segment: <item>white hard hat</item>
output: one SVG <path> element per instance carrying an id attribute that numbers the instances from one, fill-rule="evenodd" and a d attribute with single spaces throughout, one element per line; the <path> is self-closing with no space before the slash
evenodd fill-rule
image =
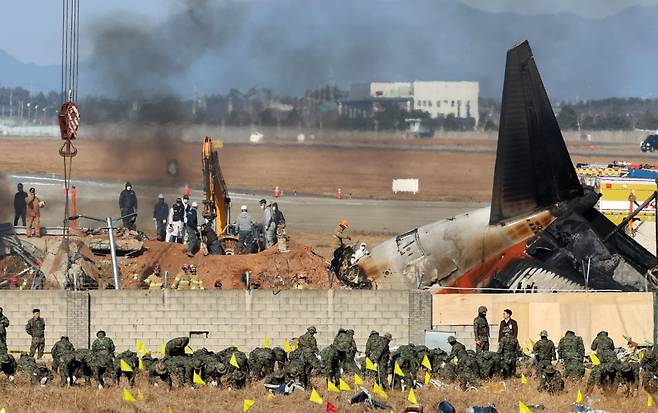
<path id="1" fill-rule="evenodd" d="M 246 205 L 242 205 L 240 209 L 242 210 L 240 211 L 247 211 L 248 209 Z"/>
<path id="2" fill-rule="evenodd" d="M 192 202 L 191 207 L 194 208 L 198 207 L 198 203 L 195 201 L 196 202 Z"/>
<path id="3" fill-rule="evenodd" d="M 160 193 L 158 196 L 159 199 L 164 199 L 164 197 L 165 199 L 164 194 Z"/>

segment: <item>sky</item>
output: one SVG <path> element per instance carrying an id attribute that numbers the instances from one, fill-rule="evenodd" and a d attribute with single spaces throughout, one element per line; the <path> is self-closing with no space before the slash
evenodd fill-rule
<path id="1" fill-rule="evenodd" d="M 22 62 L 44 65 L 59 64 L 60 58 L 61 4 L 60 0 L 22 0 L 18 1 L 0 0 L 0 6 L 5 17 L 0 25 L 0 47 Z M 628 7 L 651 5 L 658 5 L 658 0 L 481 0 L 454 0 L 460 1 L 474 8 L 495 12 L 511 12 L 530 15 L 540 14 L 571 13 L 594 19 L 612 15 Z M 167 16 L 169 8 L 179 0 L 82 0 L 81 5 L 81 36 L 91 29 L 85 24 L 100 16 L 120 14 L 125 11 L 149 16 L 156 21 L 163 19 Z M 83 57 L 88 55 L 84 42 L 81 42 L 81 53 Z M 271 2 L 276 0 L 243 0 L 247 1 L 266 1 Z M 371 0 L 372 2 L 383 1 L 400 1 L 398 0 Z M 309 13 L 316 12 L 309 9 Z"/>

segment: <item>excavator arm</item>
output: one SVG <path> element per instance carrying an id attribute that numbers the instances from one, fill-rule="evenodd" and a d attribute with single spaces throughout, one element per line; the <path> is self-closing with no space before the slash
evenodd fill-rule
<path id="1" fill-rule="evenodd" d="M 217 141 L 214 145 L 211 138 L 206 137 L 203 143 L 202 152 L 203 181 L 205 196 L 203 211 L 202 215 L 207 220 L 216 222 L 216 232 L 219 234 L 225 234 L 230 218 L 230 204 L 231 200 L 222 173 L 219 163 L 218 155 L 215 149 L 218 145 Z"/>

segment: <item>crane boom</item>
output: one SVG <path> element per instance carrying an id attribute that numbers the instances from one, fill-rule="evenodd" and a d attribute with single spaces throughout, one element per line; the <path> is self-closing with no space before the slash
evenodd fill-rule
<path id="1" fill-rule="evenodd" d="M 218 155 L 215 147 L 220 146 L 222 142 L 215 142 L 213 145 L 212 138 L 206 137 L 203 144 L 202 151 L 203 181 L 205 196 L 203 212 L 202 216 L 210 221 L 215 220 L 217 233 L 224 233 L 229 223 L 230 215 L 230 204 L 231 200 L 225 183 L 219 163 Z"/>

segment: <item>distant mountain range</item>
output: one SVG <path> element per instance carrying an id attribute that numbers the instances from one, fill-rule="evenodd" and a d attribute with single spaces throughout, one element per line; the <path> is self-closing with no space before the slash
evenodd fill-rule
<path id="1" fill-rule="evenodd" d="M 492 13 L 472 8 L 453 0 L 393 0 L 376 2 L 345 0 L 308 0 L 301 9 L 298 0 L 283 0 L 276 2 L 239 2 L 245 10 L 231 16 L 231 29 L 218 33 L 217 46 L 190 56 L 187 64 L 173 66 L 175 71 L 159 71 L 157 66 L 139 75 L 144 66 L 127 61 L 123 46 L 115 47 L 110 39 L 97 32 L 90 36 L 92 56 L 102 56 L 102 62 L 90 61 L 81 70 L 81 94 L 125 93 L 114 85 L 114 79 L 146 81 L 152 89 L 145 92 L 171 91 L 190 96 L 195 85 L 201 93 L 225 93 L 231 88 L 268 87 L 281 94 L 301 94 L 304 90 L 330 83 L 346 88 L 349 83 L 376 80 L 479 80 L 482 96 L 500 99 L 506 49 L 525 39 L 529 39 L 550 96 L 554 99 L 588 99 L 615 96 L 658 97 L 658 57 L 656 42 L 658 38 L 658 7 L 635 7 L 604 19 L 589 19 L 570 14 L 523 16 L 511 13 Z M 21 63 L 0 49 L 0 85 L 31 86 L 35 90 L 59 90 L 59 70 L 57 66 L 43 66 Z M 201 23 L 192 30 L 166 39 L 168 28 L 185 26 L 173 16 L 154 32 L 163 34 L 163 41 L 142 42 L 150 48 L 160 48 L 154 56 L 164 53 L 180 53 L 194 47 L 199 33 L 210 29 Z M 211 10 L 207 19 L 211 25 L 221 25 L 228 19 L 220 11 Z M 139 32 L 123 37 L 139 46 Z M 123 20 L 116 23 L 119 29 L 125 29 L 127 23 Z M 116 27 L 109 31 L 118 40 Z M 170 42 L 182 42 L 177 47 Z M 135 59 L 145 54 L 138 52 Z"/>

